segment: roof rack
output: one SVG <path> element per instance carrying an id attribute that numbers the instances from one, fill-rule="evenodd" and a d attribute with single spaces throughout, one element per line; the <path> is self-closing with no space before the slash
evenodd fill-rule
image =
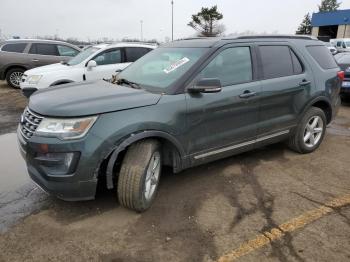
<path id="1" fill-rule="evenodd" d="M 308 35 L 250 35 L 248 36 L 239 36 L 232 39 L 256 39 L 263 38 L 261 39 L 270 38 L 289 39 L 296 39 L 313 40 L 318 40 L 316 37 Z"/>

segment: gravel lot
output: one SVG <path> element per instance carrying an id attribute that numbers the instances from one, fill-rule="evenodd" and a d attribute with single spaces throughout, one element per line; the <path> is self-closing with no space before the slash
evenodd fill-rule
<path id="1" fill-rule="evenodd" d="M 0 261 L 218 261 L 312 261 L 350 261 L 350 105 L 343 105 L 336 120 L 328 129 L 328 133 L 321 147 L 314 154 L 300 155 L 290 151 L 281 143 L 188 170 L 177 175 L 167 171 L 163 174 L 159 193 L 151 209 L 141 215 L 119 207 L 114 191 L 100 191 L 95 201 L 72 203 L 61 201 L 48 196 L 32 184 L 28 179 L 23 162 L 18 155 L 15 134 L 4 134 L 15 131 L 19 116 L 27 101 L 18 91 L 8 88 L 4 83 L 0 83 L 0 149 L 0 217 Z"/>

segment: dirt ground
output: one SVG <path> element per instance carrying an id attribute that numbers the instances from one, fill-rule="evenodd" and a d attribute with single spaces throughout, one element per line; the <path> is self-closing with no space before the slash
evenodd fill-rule
<path id="1" fill-rule="evenodd" d="M 343 105 L 336 120 L 329 128 L 324 142 L 316 152 L 306 155 L 297 154 L 289 150 L 281 143 L 188 170 L 176 175 L 167 170 L 163 174 L 159 191 L 154 205 L 145 213 L 138 214 L 118 206 L 114 192 L 104 191 L 99 193 L 95 201 L 70 203 L 61 201 L 48 196 L 30 183 L 23 180 L 23 185 L 12 192 L 0 193 L 0 224 L 3 228 L 0 238 L 0 261 L 187 261 L 282 261 L 350 261 L 350 105 Z M 17 118 L 27 102 L 18 92 L 2 84 L 0 91 L 1 134 L 15 131 Z M 0 184 L 5 181 L 1 176 L 12 170 L 1 168 L 7 160 L 0 158 Z M 9 142 L 0 145 L 1 149 L 15 146 L 15 136 L 8 135 Z"/>

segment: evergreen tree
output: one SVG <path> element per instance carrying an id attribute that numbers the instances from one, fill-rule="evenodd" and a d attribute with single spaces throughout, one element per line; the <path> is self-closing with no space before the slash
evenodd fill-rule
<path id="1" fill-rule="evenodd" d="M 311 33 L 312 28 L 311 23 L 311 17 L 309 13 L 307 13 L 304 17 L 303 21 L 302 22 L 298 28 L 296 32 L 296 34 L 301 35 L 310 35 Z"/>
<path id="2" fill-rule="evenodd" d="M 337 3 L 339 2 L 336 0 L 322 0 L 321 5 L 317 6 L 319 7 L 319 12 L 326 12 L 339 10 L 338 9 L 341 3 Z"/>
<path id="3" fill-rule="evenodd" d="M 216 36 L 223 32 L 224 28 L 222 25 L 217 24 L 217 22 L 223 18 L 222 14 L 218 12 L 217 7 L 216 5 L 210 8 L 206 8 L 202 7 L 201 11 L 196 14 L 192 15 L 192 21 L 189 22 L 188 25 L 200 33 L 201 36 Z"/>

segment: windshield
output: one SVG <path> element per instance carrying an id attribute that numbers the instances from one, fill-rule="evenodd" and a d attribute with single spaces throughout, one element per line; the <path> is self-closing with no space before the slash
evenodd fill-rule
<path id="1" fill-rule="evenodd" d="M 86 59 L 91 55 L 100 49 L 101 48 L 93 47 L 88 47 L 88 48 L 79 53 L 79 54 L 70 60 L 69 60 L 67 64 L 71 66 L 76 65 L 80 63 Z"/>
<path id="2" fill-rule="evenodd" d="M 208 48 L 158 48 L 144 56 L 128 67 L 123 72 L 118 75 L 118 78 L 123 78 L 138 84 L 142 87 L 154 87 L 164 89 L 168 87 L 181 77 L 191 66 L 197 62 L 207 49 Z"/>

